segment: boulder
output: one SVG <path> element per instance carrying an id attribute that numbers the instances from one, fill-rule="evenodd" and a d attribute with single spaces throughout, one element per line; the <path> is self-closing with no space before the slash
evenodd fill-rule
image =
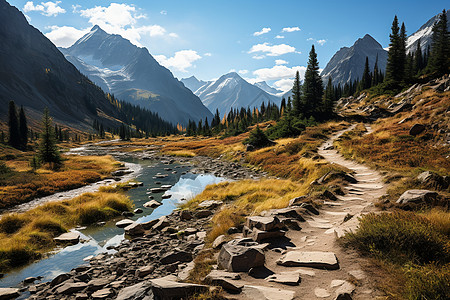
<path id="1" fill-rule="evenodd" d="M 79 241 L 80 237 L 80 233 L 78 232 L 66 232 L 68 233 L 64 233 L 53 239 L 57 242 L 60 243 L 64 243 L 77 244 Z"/>
<path id="2" fill-rule="evenodd" d="M 151 188 L 150 191 L 152 193 L 162 193 L 166 191 L 166 189 L 159 187 L 155 188 Z"/>
<path id="3" fill-rule="evenodd" d="M 116 299 L 117 300 L 142 300 L 153 299 L 152 287 L 150 283 L 149 283 L 145 281 L 122 289 L 119 293 Z"/>
<path id="4" fill-rule="evenodd" d="M 417 178 L 421 183 L 429 187 L 440 189 L 447 189 L 449 186 L 450 182 L 449 177 L 445 176 L 440 176 L 439 174 L 429 171 L 425 171 L 418 175 Z"/>
<path id="5" fill-rule="evenodd" d="M 270 231 L 274 230 L 281 229 L 283 228 L 283 224 L 280 221 L 278 217 L 269 217 L 253 216 L 251 217 L 247 217 L 246 224 L 247 227 L 251 229 L 256 228 L 262 231 Z"/>
<path id="6" fill-rule="evenodd" d="M 420 204 L 429 203 L 437 198 L 438 194 L 438 193 L 433 191 L 427 190 L 408 190 L 403 193 L 396 202 L 398 204 Z"/>
<path id="7" fill-rule="evenodd" d="M 286 232 L 282 230 L 263 231 L 256 228 L 255 228 L 249 232 L 246 236 L 250 237 L 256 242 L 261 243 L 263 240 L 272 239 L 284 237 Z"/>
<path id="8" fill-rule="evenodd" d="M 225 235 L 221 235 L 219 236 L 214 240 L 212 244 L 212 248 L 217 249 L 219 249 L 222 245 L 226 243 L 226 237 Z"/>
<path id="9" fill-rule="evenodd" d="M 111 281 L 106 278 L 96 278 L 98 279 L 93 279 L 88 282 L 88 290 L 92 291 L 96 291 L 101 289 L 110 283 L 110 282 Z"/>
<path id="10" fill-rule="evenodd" d="M 134 223 L 124 228 L 126 234 L 131 235 L 129 236 L 134 236 L 143 235 L 145 232 L 145 230 L 142 224 L 138 223 Z"/>
<path id="11" fill-rule="evenodd" d="M 146 202 L 143 206 L 147 208 L 154 208 L 158 207 L 162 205 L 163 204 L 155 200 L 151 200 L 151 201 Z"/>
<path id="12" fill-rule="evenodd" d="M 200 210 L 195 213 L 195 216 L 198 218 L 203 218 L 211 216 L 214 213 L 210 210 L 204 209 L 202 210 Z"/>
<path id="13" fill-rule="evenodd" d="M 305 251 L 291 251 L 282 256 L 277 262 L 278 265 L 286 266 L 291 267 L 307 267 L 325 269 L 332 270 L 339 269 L 339 265 L 336 257 L 334 253 L 330 252 L 326 252 L 312 251 L 309 252 Z"/>
<path id="14" fill-rule="evenodd" d="M 104 289 L 102 289 L 95 292 L 91 295 L 92 299 L 111 299 L 111 297 L 113 294 L 112 290 L 108 288 Z"/>
<path id="15" fill-rule="evenodd" d="M 409 134 L 414 136 L 419 134 L 423 132 L 426 128 L 425 125 L 416 123 L 417 124 L 415 124 L 410 128 L 409 133 Z"/>
<path id="16" fill-rule="evenodd" d="M 221 205 L 223 204 L 223 202 L 218 200 L 210 200 L 206 201 L 203 201 L 197 206 L 203 209 L 212 209 L 216 208 Z"/>
<path id="17" fill-rule="evenodd" d="M 152 265 L 148 265 L 150 266 L 145 266 L 140 268 L 136 270 L 135 275 L 137 277 L 142 278 L 150 274 L 154 271 L 155 267 Z"/>
<path id="18" fill-rule="evenodd" d="M 245 296 L 249 299 L 268 300 L 290 300 L 294 299 L 295 293 L 294 291 L 280 289 L 278 288 L 268 287 L 249 285 L 244 285 L 242 291 Z"/>
<path id="19" fill-rule="evenodd" d="M 13 299 L 17 298 L 20 294 L 19 293 L 19 289 L 11 288 L 0 288 L 0 300 L 6 300 Z"/>
<path id="20" fill-rule="evenodd" d="M 85 283 L 81 282 L 70 282 L 63 284 L 56 289 L 56 293 L 59 294 L 72 294 L 85 289 L 85 288 L 89 286 Z"/>
<path id="21" fill-rule="evenodd" d="M 170 194 L 165 193 L 160 197 L 163 199 L 167 199 L 171 198 L 172 195 Z"/>
<path id="22" fill-rule="evenodd" d="M 241 293 L 244 284 L 238 281 L 231 280 L 227 278 L 220 277 L 216 277 L 214 278 L 206 280 L 208 284 L 213 285 L 220 286 L 226 291 L 232 294 L 237 294 Z"/>
<path id="23" fill-rule="evenodd" d="M 54 287 L 69 279 L 71 275 L 64 273 L 55 277 L 50 283 L 50 287 Z"/>
<path id="24" fill-rule="evenodd" d="M 173 250 L 162 256 L 160 260 L 161 264 L 167 265 L 168 264 L 172 264 L 176 262 L 189 262 L 193 260 L 192 254 L 193 253 L 179 250 Z"/>
<path id="25" fill-rule="evenodd" d="M 158 220 L 152 228 L 153 230 L 157 230 L 159 231 L 166 227 L 170 225 L 170 223 L 167 217 L 165 216 L 163 216 L 156 220 Z"/>
<path id="26" fill-rule="evenodd" d="M 119 228 L 124 228 L 134 223 L 134 221 L 129 219 L 125 219 L 118 221 L 115 225 Z"/>
<path id="27" fill-rule="evenodd" d="M 182 283 L 162 278 L 157 279 L 149 280 L 152 286 L 153 294 L 160 299 L 188 299 L 192 295 L 196 293 L 202 293 L 209 290 L 208 286 L 188 283 Z"/>
<path id="28" fill-rule="evenodd" d="M 265 257 L 263 251 L 256 247 L 256 243 L 250 246 L 243 245 L 239 245 L 238 242 L 231 241 L 223 245 L 218 257 L 218 263 L 219 267 L 231 272 L 248 272 L 249 269 L 256 267 L 263 266 L 265 261 Z"/>
<path id="29" fill-rule="evenodd" d="M 183 220 L 191 220 L 193 217 L 190 211 L 186 210 L 182 210 L 180 213 L 180 219 Z"/>

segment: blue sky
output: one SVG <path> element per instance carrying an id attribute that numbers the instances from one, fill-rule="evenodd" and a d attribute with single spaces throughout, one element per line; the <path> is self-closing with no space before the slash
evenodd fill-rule
<path id="1" fill-rule="evenodd" d="M 251 82 L 265 80 L 276 87 L 286 90 L 291 87 L 291 79 L 296 70 L 304 71 L 312 43 L 316 48 L 321 69 L 323 68 L 336 51 L 345 46 L 350 46 L 358 39 L 368 33 L 384 46 L 388 46 L 390 27 L 395 14 L 401 22 L 405 22 L 407 33 L 411 34 L 429 19 L 444 9 L 448 9 L 448 1 L 398 1 L 392 0 L 366 1 L 240 0 L 219 1 L 215 0 L 160 0 L 108 1 L 104 0 L 88 1 L 33 1 L 9 0 L 9 3 L 19 8 L 27 17 L 30 23 L 41 31 L 58 46 L 68 46 L 88 31 L 96 23 L 107 32 L 121 34 L 137 45 L 146 47 L 159 62 L 167 67 L 180 79 L 193 75 L 202 80 L 215 79 L 233 70 Z"/>

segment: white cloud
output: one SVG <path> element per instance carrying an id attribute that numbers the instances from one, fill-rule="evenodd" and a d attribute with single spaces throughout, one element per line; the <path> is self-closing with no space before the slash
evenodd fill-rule
<path id="1" fill-rule="evenodd" d="M 59 6 L 60 2 L 62 1 L 48 2 L 41 2 L 41 4 L 38 4 L 34 5 L 33 1 L 28 1 L 23 8 L 23 11 L 26 12 L 36 11 L 41 12 L 42 15 L 49 16 L 56 16 L 61 13 L 65 13 L 67 11 Z"/>
<path id="2" fill-rule="evenodd" d="M 192 50 L 182 50 L 175 53 L 173 57 L 168 58 L 163 55 L 155 55 L 154 58 L 162 65 L 168 68 L 173 68 L 179 71 L 183 72 L 187 72 L 186 68 L 192 67 L 194 62 L 202 58 L 196 51 Z"/>
<path id="3" fill-rule="evenodd" d="M 245 70 L 239 70 L 238 73 L 244 75 L 248 73 L 250 71 L 243 69 Z"/>
<path id="4" fill-rule="evenodd" d="M 298 27 L 286 27 L 282 29 L 282 32 L 290 32 L 288 33 L 293 32 L 299 31 L 302 30 Z"/>
<path id="5" fill-rule="evenodd" d="M 259 60 L 266 58 L 265 57 L 264 55 L 255 55 L 251 57 L 254 59 Z"/>
<path id="6" fill-rule="evenodd" d="M 274 38 L 279 39 L 284 39 L 285 37 L 286 36 L 278 35 Z"/>
<path id="7" fill-rule="evenodd" d="M 163 10 L 159 13 L 162 15 L 167 15 L 167 11 L 165 10 Z"/>
<path id="8" fill-rule="evenodd" d="M 138 13 L 135 6 L 125 4 L 111 3 L 108 7 L 98 6 L 80 11 L 81 16 L 89 19 L 88 22 L 93 25 L 99 25 L 104 30 L 109 33 L 118 34 L 129 40 L 136 45 L 141 46 L 139 41 L 141 40 L 142 36 L 147 35 L 151 37 L 159 37 L 168 36 L 172 38 L 176 38 L 179 36 L 175 33 L 167 33 L 166 29 L 159 25 L 155 25 L 137 26 L 137 21 L 146 17 L 145 15 Z"/>
<path id="9" fill-rule="evenodd" d="M 250 49 L 248 53 L 252 53 L 261 52 L 265 53 L 269 56 L 278 56 L 289 53 L 295 53 L 296 51 L 295 47 L 286 44 L 272 45 L 268 44 L 270 43 L 265 43 L 261 44 L 253 45 L 251 49 Z"/>
<path id="10" fill-rule="evenodd" d="M 79 9 L 81 8 L 81 5 L 75 4 L 77 5 L 72 5 L 72 12 L 75 13 L 79 13 Z"/>
<path id="11" fill-rule="evenodd" d="M 270 68 L 264 68 L 253 71 L 253 74 L 257 76 L 258 80 L 263 81 L 275 80 L 286 79 L 295 77 L 295 74 L 298 70 L 300 72 L 300 76 L 302 79 L 306 70 L 306 67 L 302 66 L 295 66 L 291 68 L 288 67 L 284 65 L 277 65 Z"/>
<path id="12" fill-rule="evenodd" d="M 262 28 L 262 30 L 258 32 L 254 32 L 253 35 L 255 36 L 259 36 L 267 33 L 271 31 L 271 28 L 265 27 L 266 28 Z"/>
<path id="13" fill-rule="evenodd" d="M 79 30 L 73 27 L 65 26 L 60 27 L 58 26 L 50 26 L 51 31 L 44 35 L 53 42 L 56 46 L 61 47 L 68 47 L 72 45 L 76 41 L 88 32 L 89 32 L 89 29 Z"/>
<path id="14" fill-rule="evenodd" d="M 211 57 L 212 55 L 212 54 L 208 52 L 209 53 L 205 53 L 204 56 L 206 56 Z"/>
<path id="15" fill-rule="evenodd" d="M 326 43 L 326 40 L 322 39 L 320 40 L 315 41 L 322 46 Z"/>
<path id="16" fill-rule="evenodd" d="M 288 64 L 288 62 L 284 60 L 280 59 L 276 59 L 278 60 L 275 60 L 276 65 L 281 65 Z"/>
<path id="17" fill-rule="evenodd" d="M 273 85 L 278 89 L 283 90 L 281 91 L 285 92 L 291 89 L 293 86 L 294 79 L 293 78 L 289 78 L 287 79 L 281 79 L 275 82 L 274 83 Z"/>

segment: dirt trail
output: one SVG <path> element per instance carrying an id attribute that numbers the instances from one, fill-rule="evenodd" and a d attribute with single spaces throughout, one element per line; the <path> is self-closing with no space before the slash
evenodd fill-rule
<path id="1" fill-rule="evenodd" d="M 282 290 L 295 292 L 294 299 L 335 299 L 339 289 L 352 288 L 345 280 L 357 280 L 357 285 L 352 294 L 352 299 L 374 299 L 381 295 L 373 287 L 370 277 L 362 269 L 361 263 L 364 262 L 353 251 L 344 249 L 337 244 L 336 237 L 341 235 L 346 230 L 355 229 L 358 223 L 357 217 L 361 214 L 376 211 L 373 202 L 386 192 L 386 187 L 382 180 L 382 175 L 378 172 L 363 165 L 346 159 L 335 150 L 329 148 L 339 136 L 355 127 L 355 125 L 337 133 L 319 147 L 319 152 L 328 162 L 344 166 L 354 172 L 353 176 L 357 179 L 357 183 L 347 185 L 345 196 L 338 196 L 339 201 L 326 201 L 322 207 L 318 216 L 310 217 L 301 224 L 303 230 L 299 231 L 288 230 L 287 236 L 291 241 L 294 248 L 288 247 L 286 252 L 295 251 L 316 251 L 331 252 L 335 254 L 340 266 L 338 270 L 329 270 L 300 267 L 286 267 L 275 264 L 282 254 L 272 250 L 266 251 L 266 267 L 275 274 L 286 273 L 300 273 L 301 283 L 297 286 L 290 286 L 278 283 L 269 282 L 264 279 L 256 279 L 246 274 L 242 275 L 242 281 L 250 285 L 276 288 Z M 244 293 L 234 298 L 239 299 L 250 299 L 249 295 Z M 279 294 L 264 299 L 284 299 Z M 347 214 L 354 215 L 351 219 L 344 223 L 344 218 Z M 285 300 L 293 297 L 284 297 Z M 371 131 L 369 126 L 367 132 Z"/>

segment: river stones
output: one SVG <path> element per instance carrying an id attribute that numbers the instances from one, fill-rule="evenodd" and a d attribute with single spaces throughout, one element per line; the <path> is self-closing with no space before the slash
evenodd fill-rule
<path id="1" fill-rule="evenodd" d="M 162 205 L 163 204 L 155 200 L 151 200 L 151 201 L 146 202 L 143 206 L 147 208 L 154 208 L 158 207 Z"/>
<path id="2" fill-rule="evenodd" d="M 115 225 L 119 228 L 124 228 L 134 223 L 134 221 L 129 219 L 125 219 L 118 221 Z"/>
<path id="3" fill-rule="evenodd" d="M 126 234 L 133 236 L 143 235 L 145 232 L 145 230 L 142 224 L 138 223 L 134 223 L 124 228 Z"/>
<path id="4" fill-rule="evenodd" d="M 166 191 L 167 190 L 160 187 L 155 187 L 157 188 L 151 188 L 150 191 L 152 193 L 162 193 Z"/>
<path id="5" fill-rule="evenodd" d="M 84 289 L 89 286 L 86 283 L 82 282 L 70 282 L 62 284 L 60 287 L 59 286 L 56 290 L 56 293 L 59 294 L 71 294 L 84 290 Z"/>
<path id="6" fill-rule="evenodd" d="M 20 294 L 19 293 L 19 289 L 11 288 L 0 288 L 0 300 L 6 300 L 13 299 L 17 298 Z"/>
<path id="7" fill-rule="evenodd" d="M 277 262 L 278 266 L 279 265 L 290 267 L 307 267 L 325 269 L 332 270 L 339 269 L 339 265 L 336 257 L 334 253 L 330 252 L 308 251 L 291 251 L 282 256 Z"/>
<path id="8" fill-rule="evenodd" d="M 80 237 L 80 233 L 76 232 L 66 232 L 68 233 L 64 233 L 59 236 L 54 238 L 55 241 L 59 243 L 64 243 L 77 244 L 79 241 Z"/>

